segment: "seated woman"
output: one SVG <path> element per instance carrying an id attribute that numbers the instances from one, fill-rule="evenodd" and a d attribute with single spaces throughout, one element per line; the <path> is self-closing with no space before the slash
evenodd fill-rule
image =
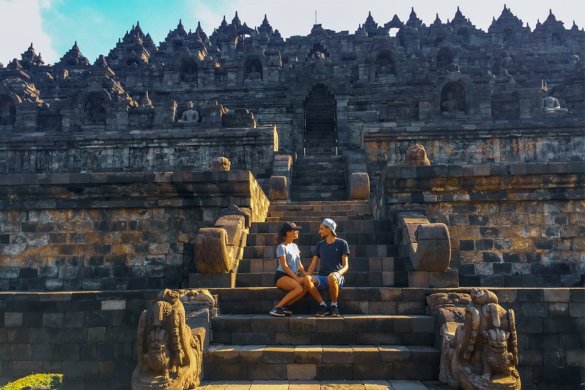
<path id="1" fill-rule="evenodd" d="M 280 317 L 293 314 L 287 307 L 301 298 L 305 295 L 306 291 L 303 286 L 304 282 L 305 271 L 301 262 L 300 251 L 297 245 L 293 241 L 298 239 L 300 227 L 291 222 L 285 222 L 278 233 L 275 238 L 276 250 L 276 254 L 278 261 L 277 269 L 274 277 L 276 287 L 288 292 L 278 303 L 270 313 L 270 315 Z"/>

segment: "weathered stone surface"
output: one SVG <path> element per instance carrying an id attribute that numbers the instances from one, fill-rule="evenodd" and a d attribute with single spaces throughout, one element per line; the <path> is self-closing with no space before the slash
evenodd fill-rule
<path id="1" fill-rule="evenodd" d="M 218 157 L 212 161 L 211 166 L 211 171 L 216 172 L 229 172 L 231 168 L 231 163 L 228 158 L 224 157 Z"/>
<path id="2" fill-rule="evenodd" d="M 186 312 L 183 301 L 191 303 L 196 299 L 204 304 L 209 312 L 213 307 L 213 300 L 208 291 L 204 290 L 197 291 L 185 290 L 174 291 L 166 289 L 160 293 L 152 306 L 141 314 L 138 326 L 136 347 L 137 349 L 138 363 L 132 375 L 132 386 L 133 390 L 152 389 L 174 389 L 181 390 L 198 386 L 201 380 L 203 349 L 206 332 L 190 328 L 185 321 L 192 314 Z M 205 299 L 197 299 L 200 294 Z M 207 318 L 208 324 L 211 318 Z"/>
<path id="3" fill-rule="evenodd" d="M 506 310 L 498 305 L 498 299 L 496 295 L 488 290 L 478 289 L 471 289 L 471 302 L 465 309 L 465 319 L 463 324 L 445 323 L 441 328 L 442 343 L 440 380 L 455 388 L 462 388 L 467 390 L 482 389 L 521 389 L 520 376 L 518 372 L 519 359 L 518 350 L 518 338 L 516 330 L 516 320 L 512 309 Z"/>
<path id="4" fill-rule="evenodd" d="M 431 164 L 427 156 L 426 150 L 422 145 L 418 144 L 412 144 L 408 149 L 406 153 L 406 162 L 408 165 L 419 166 L 430 166 Z"/>
<path id="5" fill-rule="evenodd" d="M 200 228 L 195 241 L 195 264 L 198 272 L 203 273 L 212 273 L 216 272 L 225 273 L 229 272 L 234 266 L 234 260 L 230 255 L 228 248 L 228 235 L 225 229 L 221 228 Z"/>
<path id="6" fill-rule="evenodd" d="M 349 184 L 349 199 L 354 200 L 368 200 L 370 196 L 370 182 L 369 175 L 365 172 L 355 172 L 351 174 Z"/>
<path id="7" fill-rule="evenodd" d="M 270 188 L 269 189 L 269 197 L 271 201 L 280 200 L 288 200 L 289 196 L 289 191 L 288 180 L 286 176 L 271 176 L 269 183 Z"/>

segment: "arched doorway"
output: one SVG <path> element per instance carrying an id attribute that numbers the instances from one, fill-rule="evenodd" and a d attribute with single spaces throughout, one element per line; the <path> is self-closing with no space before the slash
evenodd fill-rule
<path id="1" fill-rule="evenodd" d="M 330 152 L 334 153 L 337 146 L 336 121 L 336 101 L 332 92 L 323 84 L 317 84 L 311 91 L 304 102 L 305 120 L 305 124 L 304 145 L 306 153 Z"/>

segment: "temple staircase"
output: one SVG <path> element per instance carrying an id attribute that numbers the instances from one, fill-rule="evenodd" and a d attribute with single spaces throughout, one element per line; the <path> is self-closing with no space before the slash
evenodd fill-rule
<path id="1" fill-rule="evenodd" d="M 293 167 L 292 186 L 292 190 L 291 197 L 293 201 L 307 201 L 311 200 L 334 201 L 347 199 L 345 164 L 343 157 L 324 153 L 317 153 L 298 157 Z"/>
<path id="2" fill-rule="evenodd" d="M 267 380 L 283 381 L 388 380 L 437 380 L 439 364 L 439 351 L 434 347 L 435 333 L 435 318 L 426 314 L 425 289 L 398 288 L 395 284 L 403 284 L 408 270 L 403 259 L 398 258 L 391 224 L 374 220 L 368 203 L 364 201 L 308 201 L 293 203 L 272 203 L 266 222 L 254 224 L 249 235 L 244 260 L 239 263 L 236 289 L 212 289 L 212 293 L 218 294 L 220 315 L 212 320 L 212 343 L 204 358 L 205 381 L 244 381 Z M 337 234 L 350 244 L 350 270 L 346 276 L 346 285 L 341 292 L 339 305 L 342 317 L 316 317 L 317 305 L 308 295 L 292 307 L 293 316 L 281 318 L 272 317 L 267 314 L 284 294 L 274 286 L 273 276 L 276 266 L 273 239 L 283 221 L 292 221 L 303 227 L 298 242 L 305 267 L 309 265 L 311 249 L 319 239 L 318 228 L 323 217 L 333 218 L 338 224 Z"/>

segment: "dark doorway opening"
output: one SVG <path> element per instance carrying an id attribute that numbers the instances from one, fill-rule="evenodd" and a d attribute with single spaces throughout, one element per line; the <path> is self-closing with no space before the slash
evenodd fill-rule
<path id="1" fill-rule="evenodd" d="M 336 101 L 332 92 L 323 84 L 317 84 L 313 88 L 304 102 L 305 116 L 305 128 L 304 145 L 306 154 L 319 153 L 335 153 L 337 145 L 336 122 Z"/>

